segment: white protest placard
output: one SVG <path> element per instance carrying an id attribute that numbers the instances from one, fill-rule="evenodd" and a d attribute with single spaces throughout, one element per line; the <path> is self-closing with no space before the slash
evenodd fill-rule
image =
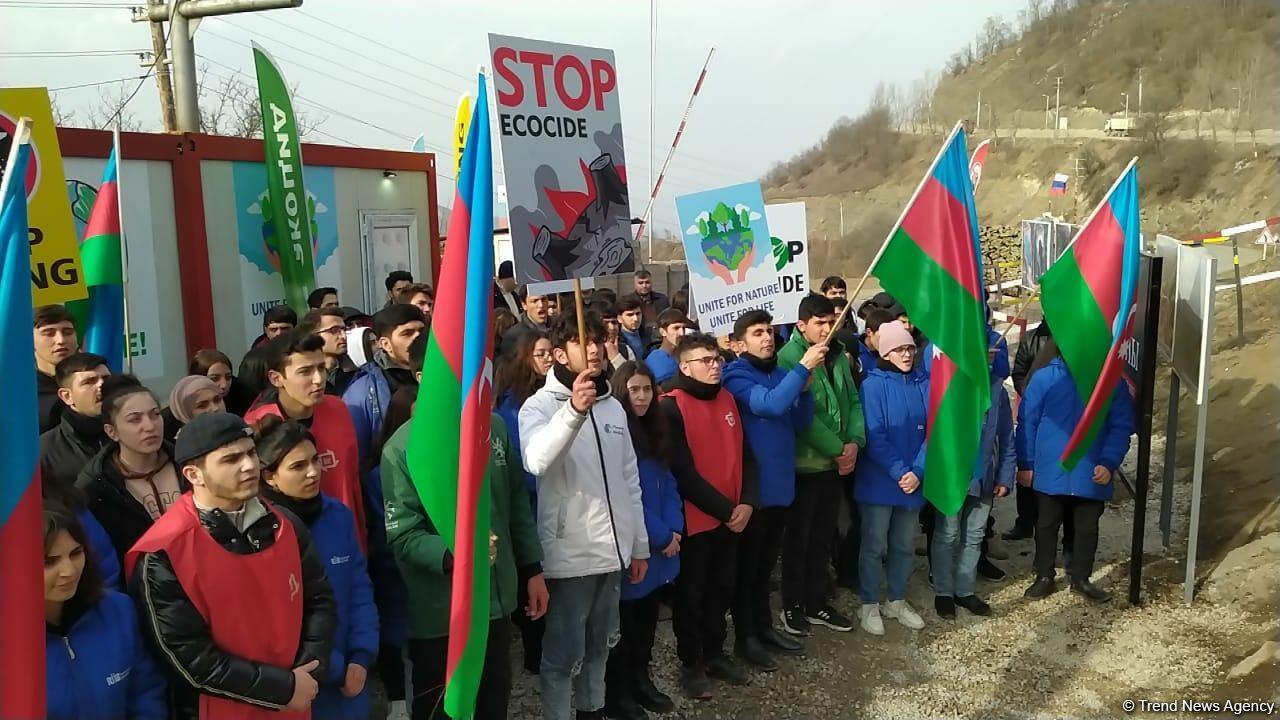
<path id="1" fill-rule="evenodd" d="M 758 181 L 676 197 L 676 202 L 690 279 L 690 293 L 702 331 L 721 336 L 730 333 L 737 318 L 747 310 L 762 309 L 777 314 L 782 290 L 771 247 L 771 238 L 761 189 Z"/>
<path id="2" fill-rule="evenodd" d="M 810 275 L 805 207 L 804 202 L 769 204 L 765 206 L 774 264 L 779 274 L 781 293 L 772 312 L 775 324 L 786 324 L 797 322 L 800 301 L 809 293 Z"/>
<path id="3" fill-rule="evenodd" d="M 504 174 L 516 282 L 522 284 L 624 273 L 635 269 L 615 55 L 609 50 L 489 34 L 498 127 Z"/>

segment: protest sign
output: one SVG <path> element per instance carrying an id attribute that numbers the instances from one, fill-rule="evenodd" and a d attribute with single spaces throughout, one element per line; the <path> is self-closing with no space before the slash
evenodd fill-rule
<path id="1" fill-rule="evenodd" d="M 771 249 L 771 238 L 760 185 L 753 182 L 676 197 L 676 204 L 690 277 L 690 290 L 702 331 L 722 336 L 731 332 L 736 319 L 746 310 L 763 309 L 776 314 L 782 293 L 778 272 Z"/>
<path id="2" fill-rule="evenodd" d="M 79 249 L 56 130 L 47 91 L 43 88 L 2 88 L 0 92 L 0 178 L 19 117 L 32 117 L 31 153 L 25 178 L 27 196 L 33 302 L 36 306 L 86 299 L 88 295 L 80 262 Z"/>
<path id="3" fill-rule="evenodd" d="M 775 324 L 786 324 L 797 322 L 800 301 L 809 293 L 809 263 L 805 206 L 803 202 L 771 204 L 765 206 L 771 237 L 771 248 L 774 264 L 779 274 L 781 293 L 772 312 Z"/>
<path id="4" fill-rule="evenodd" d="M 520 284 L 632 272 L 635 268 L 616 68 L 613 51 L 489 34 L 498 119 L 499 141 L 503 162 L 516 280 Z"/>

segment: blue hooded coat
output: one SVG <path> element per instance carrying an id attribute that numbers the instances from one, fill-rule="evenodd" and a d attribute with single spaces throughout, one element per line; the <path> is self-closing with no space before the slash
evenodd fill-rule
<path id="1" fill-rule="evenodd" d="M 926 504 L 923 492 L 926 430 L 928 410 L 929 377 L 917 366 L 907 374 L 877 366 L 870 369 L 860 389 L 866 424 L 867 445 L 858 455 L 854 473 L 854 498 L 859 503 L 902 507 L 913 510 L 920 510 Z M 899 479 L 909 471 L 915 473 L 922 483 L 913 493 L 907 494 L 898 485 Z"/>
<path id="2" fill-rule="evenodd" d="M 814 420 L 815 407 L 813 396 L 804 388 L 811 372 L 800 363 L 790 370 L 774 365 L 772 370 L 766 371 L 744 356 L 726 365 L 721 383 L 736 399 L 744 425 L 745 437 L 758 463 L 761 507 L 789 506 L 795 497 L 796 451 L 796 434 L 809 428 Z"/>

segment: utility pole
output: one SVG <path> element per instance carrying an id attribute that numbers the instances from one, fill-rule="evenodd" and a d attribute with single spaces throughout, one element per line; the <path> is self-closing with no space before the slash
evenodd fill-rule
<path id="1" fill-rule="evenodd" d="M 1124 98 L 1124 116 L 1127 121 L 1129 118 L 1129 97 L 1127 92 L 1122 92 L 1121 94 Z"/>
<path id="2" fill-rule="evenodd" d="M 173 89 L 171 81 L 168 54 L 165 40 L 163 23 L 151 22 L 150 28 L 153 50 L 157 87 L 159 93 L 161 116 L 164 132 L 173 133 L 177 131 Z M 154 0 L 148 4 L 156 4 Z"/>
<path id="3" fill-rule="evenodd" d="M 1054 137 L 1057 137 L 1060 125 L 1060 95 L 1062 76 L 1056 76 L 1055 104 L 1054 119 Z"/>
<path id="4" fill-rule="evenodd" d="M 1050 116 L 1049 109 L 1050 95 L 1041 93 L 1045 99 L 1044 120 L 1044 125 L 1045 129 L 1049 129 L 1049 120 Z"/>
<path id="5" fill-rule="evenodd" d="M 981 96 L 982 97 L 981 89 L 978 94 L 974 128 L 975 133 L 980 127 L 980 123 L 982 104 Z"/>
<path id="6" fill-rule="evenodd" d="M 843 201 L 842 198 L 839 202 L 839 214 L 840 236 L 843 239 L 845 236 L 845 227 L 844 208 Z"/>
<path id="7" fill-rule="evenodd" d="M 1138 85 L 1137 108 L 1138 117 L 1141 118 L 1142 114 L 1143 81 L 1142 68 L 1141 65 L 1138 69 Z"/>
<path id="8" fill-rule="evenodd" d="M 202 18 L 274 9 L 300 7 L 304 0 L 169 0 L 168 4 L 156 3 L 135 11 L 133 20 L 137 22 L 150 21 L 153 25 L 169 21 L 169 34 L 176 126 L 177 132 L 198 132 L 200 128 L 194 41 L 194 34 Z"/>

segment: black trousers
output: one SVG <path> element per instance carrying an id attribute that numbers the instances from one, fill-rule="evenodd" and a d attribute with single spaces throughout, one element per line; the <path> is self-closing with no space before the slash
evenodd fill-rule
<path id="1" fill-rule="evenodd" d="M 681 567 L 676 583 L 676 597 L 673 609 L 673 628 L 676 640 L 678 657 L 684 665 L 691 666 L 707 662 L 722 655 L 727 631 L 726 613 L 733 597 L 739 536 L 722 524 L 715 529 L 683 538 L 681 545 Z"/>
<path id="2" fill-rule="evenodd" d="M 844 477 L 846 482 L 841 501 L 848 509 L 849 524 L 842 535 L 837 521 L 837 531 L 832 545 L 831 562 L 836 574 L 837 585 L 848 587 L 856 587 L 858 559 L 860 552 L 860 518 L 857 504 L 852 497 L 852 475 Z M 831 594 L 835 594 L 833 588 Z"/>
<path id="3" fill-rule="evenodd" d="M 402 701 L 406 698 L 405 675 L 405 668 L 403 656 L 404 648 L 390 644 L 380 646 L 376 669 L 384 685 L 389 701 Z"/>
<path id="4" fill-rule="evenodd" d="M 428 639 L 409 639 L 409 653 L 412 666 L 412 681 L 414 692 L 412 707 L 412 720 L 446 720 L 448 716 L 443 709 L 443 694 L 447 663 L 448 637 Z M 506 720 L 512 685 L 510 658 L 511 624 L 507 618 L 490 621 L 484 669 L 478 693 L 474 718 L 478 720 Z"/>
<path id="5" fill-rule="evenodd" d="M 1015 522 L 1015 527 L 1029 531 L 1033 531 L 1037 523 L 1037 495 L 1036 490 L 1020 485 L 1015 485 L 1015 495 L 1017 515 Z"/>
<path id="6" fill-rule="evenodd" d="M 737 640 L 740 642 L 750 637 L 757 637 L 772 625 L 772 615 L 770 607 L 770 578 L 780 555 L 786 520 L 786 507 L 764 507 L 754 511 L 745 529 L 740 535 L 737 562 L 736 584 L 731 608 Z"/>
<path id="7" fill-rule="evenodd" d="M 1069 570 L 1073 579 L 1088 580 L 1092 574 L 1098 541 L 1099 521 L 1104 509 L 1104 502 L 1079 497 L 1052 495 L 1037 492 L 1038 514 L 1035 538 L 1036 546 L 1033 564 L 1037 577 L 1053 577 L 1055 573 L 1056 555 L 1059 528 L 1066 518 L 1071 518 L 1074 525 L 1074 537 L 1064 546 L 1071 549 L 1072 555 Z"/>
<path id="8" fill-rule="evenodd" d="M 782 596 L 784 608 L 798 607 L 809 612 L 816 612 L 827 604 L 829 553 L 835 531 L 843 478 L 834 470 L 817 473 L 798 474 L 796 480 L 796 497 L 788 513 L 783 541 L 782 560 Z"/>
<path id="9" fill-rule="evenodd" d="M 659 611 L 659 599 L 656 591 L 642 598 L 621 601 L 619 607 L 619 621 L 620 639 L 610 652 L 606 670 L 606 704 L 613 705 L 621 698 L 633 697 L 637 679 L 649 672 Z"/>
<path id="10" fill-rule="evenodd" d="M 532 674 L 538 674 L 540 669 L 544 634 L 546 626 L 545 617 L 534 620 L 530 619 L 525 611 L 529 602 L 526 578 L 522 577 L 517 589 L 517 609 L 512 615 L 512 621 L 519 630 L 523 649 L 523 665 L 526 671 Z"/>

